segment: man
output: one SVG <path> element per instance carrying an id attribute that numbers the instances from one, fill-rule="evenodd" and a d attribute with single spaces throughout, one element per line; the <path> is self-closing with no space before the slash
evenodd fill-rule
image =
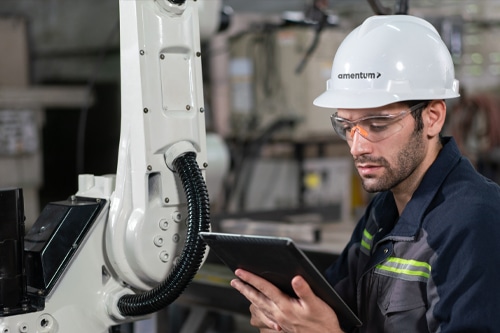
<path id="1" fill-rule="evenodd" d="M 446 114 L 445 99 L 458 97 L 458 87 L 450 55 L 436 30 L 427 21 L 411 16 L 373 16 L 348 35 L 337 51 L 326 91 L 315 100 L 315 105 L 338 109 L 331 118 L 336 134 L 347 141 L 363 186 L 369 192 L 377 192 L 354 230 L 352 237 L 339 259 L 326 272 L 327 279 L 364 323 L 360 328 L 348 327 L 327 305 L 314 295 L 306 282 L 299 275 L 291 281 L 298 298 L 289 298 L 268 282 L 246 271 L 237 270 L 231 285 L 251 301 L 251 324 L 264 332 L 403 332 L 495 332 L 500 330 L 500 268 L 500 187 L 478 174 L 467 160 L 461 156 L 453 139 L 440 136 Z"/>

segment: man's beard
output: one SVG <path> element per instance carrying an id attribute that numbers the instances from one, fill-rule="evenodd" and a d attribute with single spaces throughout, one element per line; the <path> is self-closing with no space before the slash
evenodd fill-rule
<path id="1" fill-rule="evenodd" d="M 376 177 L 361 177 L 362 185 L 366 192 L 373 193 L 391 190 L 409 177 L 422 162 L 425 157 L 423 141 L 421 134 L 421 131 L 414 131 L 409 141 L 399 152 L 397 158 L 397 164 L 391 167 L 384 157 L 376 158 L 371 158 L 368 156 L 360 156 L 354 161 L 357 163 L 361 163 L 372 162 L 383 167 L 386 171 L 377 180 Z"/>

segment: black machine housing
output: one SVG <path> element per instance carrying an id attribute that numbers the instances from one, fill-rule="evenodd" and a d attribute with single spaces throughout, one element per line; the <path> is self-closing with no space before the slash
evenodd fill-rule
<path id="1" fill-rule="evenodd" d="M 16 188 L 0 190 L 0 317 L 44 310 L 45 302 L 45 297 L 48 296 L 66 269 L 105 205 L 107 201 L 102 199 L 84 198 L 73 196 L 64 201 L 49 203 L 43 210 L 31 228 L 25 236 L 23 193 L 22 189 Z"/>

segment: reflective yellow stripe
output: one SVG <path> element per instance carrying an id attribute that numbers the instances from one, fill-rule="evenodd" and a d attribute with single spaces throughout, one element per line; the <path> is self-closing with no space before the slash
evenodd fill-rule
<path id="1" fill-rule="evenodd" d="M 387 259 L 388 262 L 394 262 L 400 264 L 413 266 L 422 267 L 426 268 L 430 273 L 431 269 L 431 265 L 426 262 L 418 261 L 417 260 L 405 259 L 392 257 Z"/>
<path id="2" fill-rule="evenodd" d="M 391 267 L 380 265 L 378 265 L 377 268 L 388 271 L 393 272 L 399 274 L 404 274 L 411 275 L 420 276 L 428 278 L 430 275 L 429 273 L 418 271 L 414 271 L 406 269 L 403 269 Z"/>
<path id="3" fill-rule="evenodd" d="M 431 265 L 425 262 L 415 260 L 391 257 L 387 259 L 387 261 L 382 264 L 377 265 L 376 268 L 380 274 L 387 273 L 383 275 L 389 275 L 391 276 L 409 280 L 418 280 L 427 279 L 430 277 L 431 269 Z"/>
<path id="4" fill-rule="evenodd" d="M 373 237 L 366 229 L 364 229 L 363 234 L 363 238 L 361 241 L 361 246 L 368 250 L 368 251 L 371 250 L 372 241 Z"/>
<path id="5" fill-rule="evenodd" d="M 365 229 L 364 228 L 363 236 L 367 238 L 368 240 L 372 240 L 373 236 L 374 235 L 372 235 Z"/>

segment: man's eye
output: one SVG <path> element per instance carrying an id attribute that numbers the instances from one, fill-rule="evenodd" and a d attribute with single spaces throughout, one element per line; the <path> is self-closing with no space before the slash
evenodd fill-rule
<path id="1" fill-rule="evenodd" d="M 387 129 L 389 125 L 389 123 L 382 121 L 378 121 L 376 122 L 371 122 L 368 127 L 371 130 L 369 131 L 377 132 L 381 132 Z"/>
<path id="2" fill-rule="evenodd" d="M 343 132 L 348 133 L 352 130 L 352 126 L 348 124 L 345 124 L 341 127 Z"/>

